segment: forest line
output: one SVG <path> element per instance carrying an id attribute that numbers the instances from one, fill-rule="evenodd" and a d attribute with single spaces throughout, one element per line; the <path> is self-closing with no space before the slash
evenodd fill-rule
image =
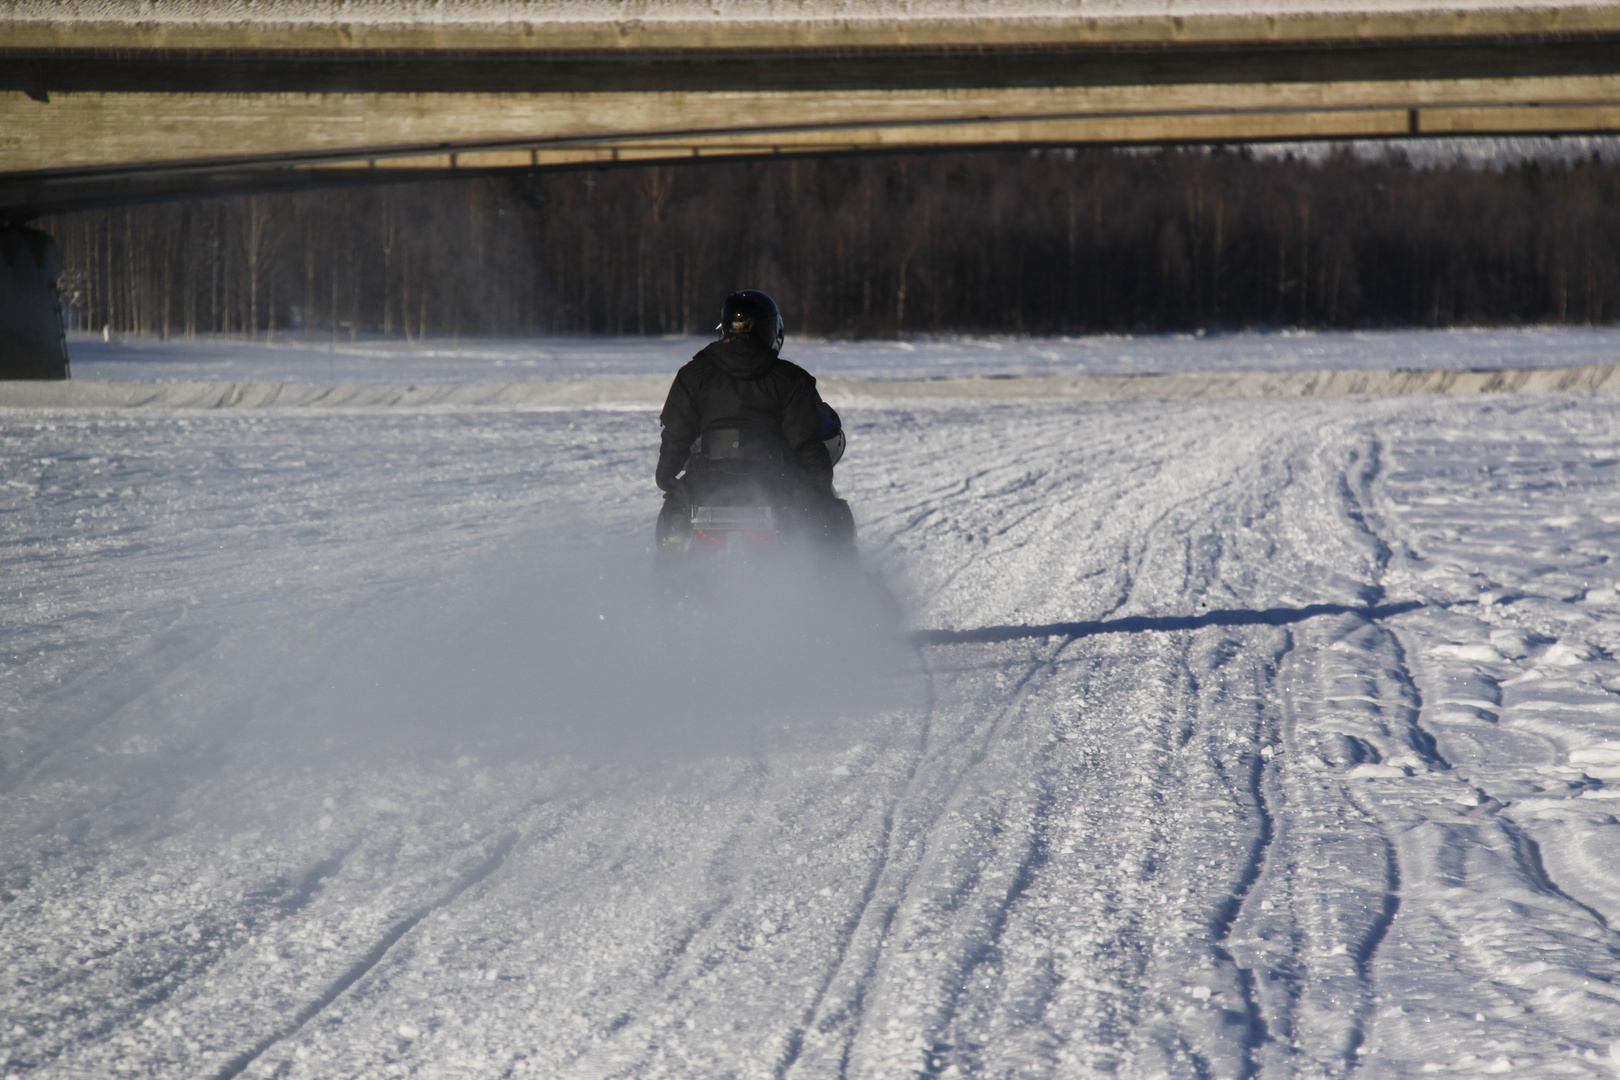
<path id="1" fill-rule="evenodd" d="M 64 305 L 71 328 L 169 336 L 446 336 L 567 332 L 630 334 L 704 331 L 725 292 L 761 287 L 779 299 L 793 332 L 854 337 L 954 332 L 1073 333 L 1286 326 L 1327 327 L 1609 322 L 1620 312 L 1620 164 L 1593 159 L 1488 170 L 1464 164 L 1417 169 L 1398 154 L 1372 161 L 1341 152 L 1313 161 L 1221 150 L 1125 152 L 1090 149 L 756 162 L 526 175 L 224 198 L 79 212 L 42 223 L 57 237 Z"/>

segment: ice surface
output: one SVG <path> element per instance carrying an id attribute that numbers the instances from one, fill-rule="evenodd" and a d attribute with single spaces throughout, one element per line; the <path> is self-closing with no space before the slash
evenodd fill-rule
<path id="1" fill-rule="evenodd" d="M 1215 335 L 1080 336 L 1069 338 L 969 337 L 896 341 L 789 340 L 784 353 L 819 376 L 886 379 L 979 376 L 1090 374 L 1123 375 L 1210 371 L 1524 368 L 1614 363 L 1620 355 L 1620 327 L 1407 331 L 1234 333 Z M 408 343 L 380 338 L 356 343 L 285 340 L 276 343 L 119 337 L 105 343 L 99 335 L 73 335 L 69 343 L 74 377 L 85 379 L 279 381 L 314 383 L 507 382 L 671 375 L 709 340 L 701 337 L 545 337 Z"/>
<path id="2" fill-rule="evenodd" d="M 0 1017 L 0 1075 L 381 1077 L 1422 1076 L 1611 1077 L 1620 1022 L 1620 661 L 1620 426 L 1610 401 L 1547 396 L 1454 399 L 889 402 L 852 407 L 840 486 L 857 511 L 864 552 L 930 632 L 913 648 L 822 617 L 842 600 L 794 585 L 730 619 L 670 623 L 643 591 L 656 425 L 652 410 L 0 410 Z M 1430 336 L 1395 337 L 1386 351 L 1419 353 Z"/>

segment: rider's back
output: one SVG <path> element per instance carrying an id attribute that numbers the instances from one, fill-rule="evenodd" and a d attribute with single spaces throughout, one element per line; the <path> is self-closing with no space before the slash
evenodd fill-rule
<path id="1" fill-rule="evenodd" d="M 715 429 L 743 429 L 779 438 L 782 449 L 789 452 L 812 474 L 825 473 L 830 482 L 831 466 L 821 442 L 822 421 L 815 379 L 806 371 L 745 337 L 710 343 L 677 373 L 660 418 L 663 425 L 660 471 L 684 463 L 695 439 Z"/>

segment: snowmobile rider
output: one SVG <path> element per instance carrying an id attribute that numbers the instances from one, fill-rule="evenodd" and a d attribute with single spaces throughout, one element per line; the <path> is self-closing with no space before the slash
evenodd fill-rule
<path id="1" fill-rule="evenodd" d="M 663 428 L 655 480 L 666 496 L 658 527 L 660 540 L 687 524 L 688 511 L 739 466 L 751 466 L 774 490 L 784 509 L 797 510 L 808 531 L 833 549 L 854 551 L 854 520 L 847 503 L 836 495 L 833 485 L 833 460 L 827 444 L 842 445 L 842 429 L 836 413 L 820 399 L 813 376 L 779 355 L 784 338 L 784 323 L 776 303 L 764 292 L 744 289 L 725 298 L 716 341 L 706 346 L 676 373 L 660 417 Z"/>

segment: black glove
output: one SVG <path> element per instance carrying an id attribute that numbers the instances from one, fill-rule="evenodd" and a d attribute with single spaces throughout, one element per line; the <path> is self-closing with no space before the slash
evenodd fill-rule
<path id="1" fill-rule="evenodd" d="M 655 475 L 655 483 L 660 490 L 667 493 L 673 490 L 678 482 L 678 477 L 683 463 L 673 459 L 660 456 Z"/>

